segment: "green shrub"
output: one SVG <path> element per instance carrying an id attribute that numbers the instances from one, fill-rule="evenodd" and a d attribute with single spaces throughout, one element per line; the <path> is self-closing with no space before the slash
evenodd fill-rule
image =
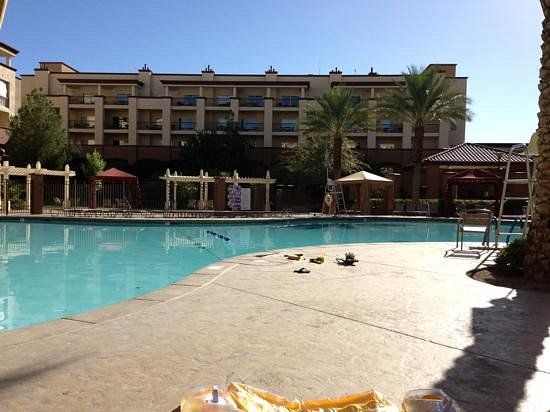
<path id="1" fill-rule="evenodd" d="M 520 239 L 518 238 L 511 242 L 504 248 L 500 252 L 495 260 L 496 263 L 500 269 L 511 272 L 523 272 L 524 258 L 526 253 L 526 249 L 527 243 L 526 239 Z"/>

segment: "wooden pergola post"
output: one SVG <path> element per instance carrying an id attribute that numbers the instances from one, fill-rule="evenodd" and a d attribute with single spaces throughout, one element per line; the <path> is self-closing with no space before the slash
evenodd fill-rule
<path id="1" fill-rule="evenodd" d="M 173 196 L 172 209 L 176 210 L 177 208 L 177 181 L 174 181 L 173 184 Z M 177 176 L 177 171 L 175 171 L 173 176 Z"/>
<path id="2" fill-rule="evenodd" d="M 167 169 L 165 175 L 166 180 L 165 181 L 166 185 L 165 190 L 165 210 L 168 210 L 170 205 L 170 169 Z"/>
<path id="3" fill-rule="evenodd" d="M 65 174 L 64 175 L 64 192 L 63 205 L 64 209 L 69 207 L 70 187 L 70 168 L 68 164 L 66 164 L 64 170 Z"/>
<path id="4" fill-rule="evenodd" d="M 28 213 L 30 213 L 31 207 L 31 176 L 30 172 L 31 166 L 29 163 L 27 166 L 28 173 L 26 176 L 26 206 L 25 208 Z"/>
<path id="5" fill-rule="evenodd" d="M 270 181 L 269 183 L 270 176 L 270 172 L 271 171 L 267 170 L 266 175 L 266 180 L 269 180 L 266 182 L 265 189 L 265 211 L 270 211 Z"/>

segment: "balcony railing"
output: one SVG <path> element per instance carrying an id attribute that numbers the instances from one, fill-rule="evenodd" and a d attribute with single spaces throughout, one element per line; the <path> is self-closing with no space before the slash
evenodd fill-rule
<path id="1" fill-rule="evenodd" d="M 128 121 L 120 119 L 117 120 L 113 119 L 113 121 L 104 123 L 104 128 L 106 129 L 128 129 Z"/>
<path id="2" fill-rule="evenodd" d="M 242 122 L 237 125 L 237 130 L 245 132 L 249 132 L 262 131 L 264 130 L 263 123 Z"/>
<path id="3" fill-rule="evenodd" d="M 3 107 L 9 107 L 9 99 L 6 97 L 2 97 L 4 96 L 0 97 L 0 106 Z"/>
<path id="4" fill-rule="evenodd" d="M 264 107 L 264 98 L 262 97 L 248 97 L 244 98 L 240 98 L 240 106 L 245 107 Z"/>
<path id="5" fill-rule="evenodd" d="M 104 100 L 104 104 L 126 105 L 128 105 L 128 95 L 120 95 L 118 96 L 105 96 Z"/>
<path id="6" fill-rule="evenodd" d="M 299 105 L 299 97 L 297 96 L 288 96 L 290 97 L 285 97 L 279 98 L 275 100 L 275 107 L 298 107 Z"/>
<path id="7" fill-rule="evenodd" d="M 403 126 L 398 124 L 380 124 L 376 127 L 378 132 L 389 133 L 402 133 L 403 131 Z"/>
<path id="8" fill-rule="evenodd" d="M 145 121 L 141 121 L 137 123 L 137 125 L 139 130 L 162 130 L 162 123 L 156 122 Z"/>
<path id="9" fill-rule="evenodd" d="M 276 132 L 297 132 L 298 128 L 297 124 L 286 123 L 282 123 L 273 126 L 273 131 Z"/>
<path id="10" fill-rule="evenodd" d="M 223 130 L 227 128 L 229 126 L 226 124 L 222 123 L 218 123 L 206 122 L 205 125 L 205 130 Z"/>
<path id="11" fill-rule="evenodd" d="M 174 130 L 184 130 L 182 131 L 189 130 L 195 130 L 196 126 L 196 122 L 175 122 L 171 123 L 171 129 Z"/>
<path id="12" fill-rule="evenodd" d="M 211 106 L 220 107 L 229 107 L 231 103 L 230 98 L 228 97 L 219 97 L 215 98 L 206 98 L 205 101 L 205 105 L 208 106 L 213 107 Z"/>
<path id="13" fill-rule="evenodd" d="M 81 95 L 79 96 L 69 96 L 69 103 L 72 104 L 88 104 L 93 105 L 94 103 L 94 96 L 90 95 Z"/>
<path id="14" fill-rule="evenodd" d="M 182 97 L 173 98 L 171 103 L 175 106 L 196 106 L 196 102 L 197 98 L 196 96 L 184 96 Z"/>
<path id="15" fill-rule="evenodd" d="M 424 127 L 424 132 L 427 133 L 439 133 L 439 124 L 425 124 Z M 413 129 L 413 136 L 414 134 L 414 127 Z"/>
<path id="16" fill-rule="evenodd" d="M 95 128 L 95 121 L 89 120 L 69 120 L 69 127 L 72 128 L 87 129 L 91 129 Z"/>

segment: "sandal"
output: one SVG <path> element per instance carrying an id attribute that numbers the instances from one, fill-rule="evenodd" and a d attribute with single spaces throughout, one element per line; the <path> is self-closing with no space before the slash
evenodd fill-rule
<path id="1" fill-rule="evenodd" d="M 295 273 L 305 274 L 306 273 L 310 273 L 310 270 L 306 269 L 308 268 L 303 267 L 297 270 L 294 270 Z"/>

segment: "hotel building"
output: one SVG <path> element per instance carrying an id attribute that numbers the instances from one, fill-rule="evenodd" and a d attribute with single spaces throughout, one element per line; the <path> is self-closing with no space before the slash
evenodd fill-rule
<path id="1" fill-rule="evenodd" d="M 9 125 L 9 118 L 15 114 L 19 107 L 20 101 L 20 80 L 16 75 L 16 69 L 12 67 L 12 59 L 18 54 L 17 50 L 10 46 L 0 42 L 0 144 L 6 143 L 8 136 L 7 132 Z"/>
<path id="2" fill-rule="evenodd" d="M 21 75 L 21 91 L 23 96 L 37 88 L 47 95 L 59 113 L 70 140 L 83 146 L 100 147 L 179 148 L 197 131 L 218 129 L 231 119 L 237 124 L 239 132 L 258 148 L 292 148 L 304 138 L 299 126 L 308 104 L 329 88 L 351 88 L 355 99 L 374 107 L 378 95 L 404 81 L 402 75 L 382 75 L 372 71 L 365 75 L 345 75 L 336 68 L 327 75 L 282 75 L 272 68 L 260 75 L 230 74 L 216 74 L 209 65 L 199 74 L 154 73 L 146 66 L 134 73 L 81 72 L 62 62 L 41 62 L 32 75 Z M 388 119 L 377 119 L 375 129 L 350 135 L 359 149 L 411 149 L 412 130 L 410 124 L 400 124 Z M 463 143 L 465 135 L 465 123 L 461 121 L 456 124 L 447 122 L 426 125 L 425 149 L 440 149 Z M 456 64 L 437 64 L 437 68 L 441 75 L 451 79 L 457 91 L 466 94 L 467 78 L 456 76 Z M 158 150 L 159 160 L 168 160 L 166 151 Z M 132 154 L 132 162 L 143 156 Z M 151 157 L 152 151 L 148 149 L 146 157 Z"/>

